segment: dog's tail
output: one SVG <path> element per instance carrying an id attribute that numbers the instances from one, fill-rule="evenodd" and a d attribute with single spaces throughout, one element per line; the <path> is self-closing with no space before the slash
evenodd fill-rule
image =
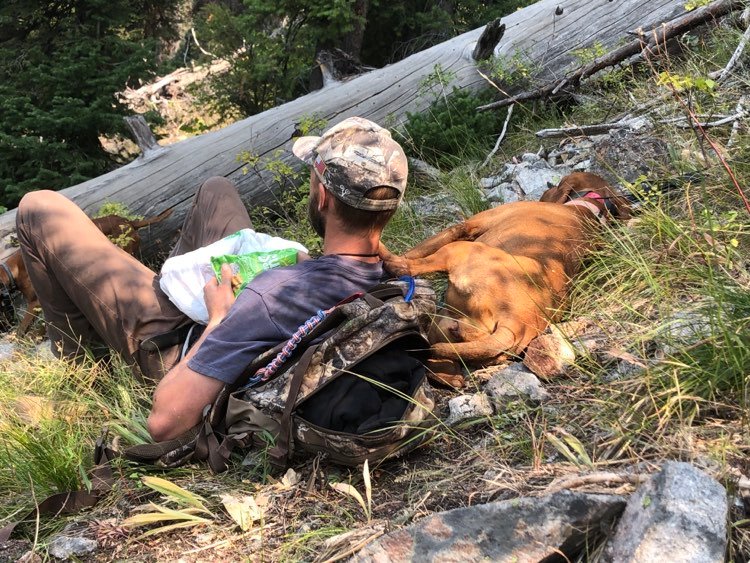
<path id="1" fill-rule="evenodd" d="M 137 230 L 152 224 L 163 220 L 172 214 L 173 209 L 169 208 L 160 214 L 154 217 L 137 221 L 133 221 L 132 224 L 133 228 Z"/>

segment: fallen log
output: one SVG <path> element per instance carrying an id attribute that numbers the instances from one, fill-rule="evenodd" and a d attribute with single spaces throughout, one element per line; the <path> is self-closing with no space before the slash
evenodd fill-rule
<path id="1" fill-rule="evenodd" d="M 744 7 L 744 0 L 720 0 L 683 15 L 671 22 L 652 27 L 644 26 L 637 31 L 638 38 L 609 52 L 586 65 L 582 66 L 561 80 L 552 81 L 545 85 L 532 91 L 523 92 L 477 108 L 480 111 L 503 108 L 512 104 L 556 95 L 566 87 L 577 88 L 581 81 L 599 71 L 613 66 L 627 60 L 633 62 L 642 56 L 665 44 L 669 40 L 705 23 L 720 18 L 733 11 Z"/>
<path id="2" fill-rule="evenodd" d="M 268 204 L 274 202 L 274 194 L 283 188 L 266 165 L 271 160 L 282 160 L 299 170 L 301 165 L 290 154 L 291 138 L 297 123 L 312 115 L 332 123 L 353 115 L 359 115 L 390 126 L 396 126 L 404 120 L 407 112 L 419 112 L 429 106 L 431 100 L 420 94 L 421 86 L 434 72 L 437 65 L 452 79 L 447 88 L 478 89 L 487 84 L 478 72 L 472 53 L 484 30 L 480 28 L 413 55 L 399 62 L 310 94 L 222 129 L 164 147 L 112 172 L 61 191 L 91 214 L 107 201 L 120 202 L 137 214 L 149 217 L 173 208 L 172 216 L 142 233 L 142 255 L 149 256 L 167 249 L 186 213 L 193 194 L 203 180 L 211 175 L 223 175 L 236 183 L 244 200 L 256 204 Z M 564 74 L 576 63 L 572 52 L 597 42 L 612 46 L 638 28 L 654 29 L 684 13 L 683 0 L 618 0 L 542 0 L 503 18 L 505 32 L 494 53 L 499 56 L 510 56 L 521 51 L 542 64 L 536 77 L 549 81 Z M 13 252 L 10 240 L 15 230 L 15 211 L 0 215 L 0 259 Z M 237 157 L 243 153 L 252 155 L 259 162 L 251 170 Z"/>

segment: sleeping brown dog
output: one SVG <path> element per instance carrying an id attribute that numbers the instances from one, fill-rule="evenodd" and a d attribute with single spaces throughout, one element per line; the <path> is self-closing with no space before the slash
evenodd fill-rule
<path id="1" fill-rule="evenodd" d="M 8 329 L 12 323 L 15 315 L 10 295 L 17 290 L 22 294 L 27 304 L 26 311 L 17 328 L 16 332 L 19 337 L 26 334 L 37 316 L 40 305 L 32 285 L 22 258 L 20 249 L 0 264 L 0 333 Z M 172 213 L 172 209 L 168 209 L 157 216 L 141 220 L 132 220 L 116 215 L 109 215 L 92 219 L 95 225 L 115 244 L 133 256 L 137 257 L 140 247 L 140 237 L 137 231 L 140 229 L 164 219 Z"/>
<path id="2" fill-rule="evenodd" d="M 478 365 L 494 365 L 522 352 L 531 341 L 557 319 L 565 303 L 570 280 L 579 272 L 582 256 L 593 247 L 599 225 L 611 217 L 626 218 L 631 214 L 628 201 L 608 186 L 605 180 L 591 173 L 577 172 L 564 177 L 558 186 L 546 191 L 539 202 L 523 201 L 503 205 L 476 215 L 431 237 L 399 258 L 380 245 L 380 254 L 388 271 L 396 275 L 418 275 L 445 271 L 449 275 L 444 308 L 435 320 L 429 337 L 433 350 L 432 370 L 439 380 L 455 387 L 462 386 L 460 362 Z"/>

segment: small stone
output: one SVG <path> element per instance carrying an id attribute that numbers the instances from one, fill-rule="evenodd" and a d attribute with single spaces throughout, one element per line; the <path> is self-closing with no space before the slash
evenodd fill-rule
<path id="1" fill-rule="evenodd" d="M 578 171 L 586 171 L 590 169 L 592 165 L 592 163 L 590 159 L 586 159 L 577 163 L 573 166 L 573 170 Z"/>
<path id="2" fill-rule="evenodd" d="M 6 339 L 2 339 L 4 340 L 0 340 L 0 361 L 7 360 L 11 358 L 14 353 L 16 349 L 16 344 Z"/>
<path id="3" fill-rule="evenodd" d="M 494 413 L 493 408 L 488 396 L 484 392 L 471 395 L 464 395 L 451 399 L 448 404 L 449 408 L 449 415 L 446 421 L 446 426 L 452 426 L 462 421 L 472 419 L 490 416 Z"/>
<path id="4" fill-rule="evenodd" d="M 93 552 L 97 549 L 98 545 L 96 541 L 92 539 L 76 536 L 70 536 L 60 535 L 53 538 L 49 546 L 49 553 L 59 559 L 66 560 L 74 556 L 82 556 Z"/>
<path id="5" fill-rule="evenodd" d="M 525 366 L 540 378 L 547 379 L 565 374 L 566 368 L 574 364 L 576 357 L 575 350 L 569 341 L 558 331 L 553 331 L 549 333 L 540 335 L 530 342 L 526 350 L 523 362 Z"/>
<path id="6" fill-rule="evenodd" d="M 541 158 L 538 154 L 534 153 L 524 153 L 521 157 L 521 161 L 527 163 L 535 163 L 540 162 Z"/>
<path id="7" fill-rule="evenodd" d="M 544 388 L 537 377 L 520 363 L 516 362 L 497 371 L 485 386 L 485 391 L 496 405 L 501 405 L 512 399 L 521 398 L 527 399 L 534 403 L 540 403 L 549 399 L 549 394 Z"/>

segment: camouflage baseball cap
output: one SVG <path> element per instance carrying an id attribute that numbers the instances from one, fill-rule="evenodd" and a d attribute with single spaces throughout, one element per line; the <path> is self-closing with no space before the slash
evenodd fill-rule
<path id="1" fill-rule="evenodd" d="M 401 201 L 406 185 L 408 170 L 407 160 L 402 148 L 391 136 L 389 131 L 366 119 L 358 117 L 352 117 L 344 120 L 317 137 L 308 136 L 297 139 L 293 146 L 293 153 L 313 168 L 316 174 L 328 191 L 348 205 L 358 209 L 376 211 L 395 209 Z M 388 186 L 398 190 L 398 197 L 383 200 L 376 200 L 366 197 L 367 191 L 382 186 Z"/>

